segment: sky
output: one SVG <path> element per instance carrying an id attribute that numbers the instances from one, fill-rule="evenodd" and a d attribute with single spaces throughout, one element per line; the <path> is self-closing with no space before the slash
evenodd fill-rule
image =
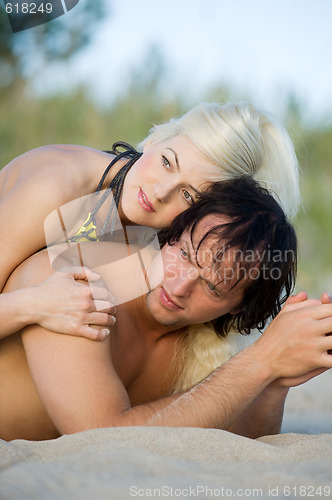
<path id="1" fill-rule="evenodd" d="M 286 95 L 290 91 L 295 93 L 309 116 L 323 116 L 327 118 L 332 115 L 332 0 L 117 0 L 108 0 L 109 12 L 98 26 L 92 44 L 73 61 L 70 66 L 54 75 L 49 74 L 49 79 L 61 86 L 61 79 L 85 83 L 100 100 L 106 103 L 111 101 L 126 84 L 132 67 L 148 66 L 149 47 L 154 46 L 165 59 L 168 72 L 164 75 L 166 87 L 171 95 L 178 87 L 198 101 L 208 88 L 220 83 L 229 86 L 233 99 L 242 100 L 249 96 L 254 103 L 276 113 Z M 75 9 L 66 15 L 75 15 Z"/>

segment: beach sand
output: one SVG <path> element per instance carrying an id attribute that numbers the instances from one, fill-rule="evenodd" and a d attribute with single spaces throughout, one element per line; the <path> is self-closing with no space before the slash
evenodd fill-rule
<path id="1" fill-rule="evenodd" d="M 306 433 L 313 434 L 328 433 L 332 434 L 332 369 L 296 388 L 291 389 L 286 402 L 284 420 L 282 430 L 283 432 Z"/>
<path id="2" fill-rule="evenodd" d="M 46 500 L 118 500 L 134 498 L 269 498 L 290 499 L 308 498 L 317 499 L 332 498 L 332 400 L 331 396 L 332 370 L 304 385 L 292 390 L 287 401 L 282 434 L 253 440 L 219 430 L 190 428 L 131 427 L 93 430 L 45 442 L 33 442 L 18 440 L 8 443 L 0 440 L 0 500 L 23 500 L 27 499 Z"/>

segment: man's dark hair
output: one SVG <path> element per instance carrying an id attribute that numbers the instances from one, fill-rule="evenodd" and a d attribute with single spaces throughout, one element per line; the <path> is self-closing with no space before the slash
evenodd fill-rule
<path id="1" fill-rule="evenodd" d="M 202 193 L 198 201 L 175 219 L 165 236 L 166 241 L 171 245 L 179 240 L 183 232 L 189 230 L 198 266 L 198 251 L 202 244 L 211 236 L 213 237 L 213 249 L 216 255 L 214 264 L 219 261 L 224 249 L 238 249 L 237 265 L 241 265 L 241 274 L 231 284 L 229 291 L 247 276 L 252 274 L 256 277 L 243 282 L 243 300 L 237 314 L 228 313 L 210 322 L 218 336 L 225 337 L 232 327 L 236 327 L 241 333 L 248 333 L 255 328 L 261 330 L 265 327 L 267 319 L 275 317 L 294 288 L 297 266 L 297 240 L 295 232 L 278 203 L 267 190 L 261 187 L 249 176 L 243 176 L 238 179 L 216 182 L 206 192 Z M 217 223 L 208 230 L 198 243 L 193 241 L 195 230 L 199 222 L 208 215 L 223 215 L 227 222 Z M 255 259 L 242 258 L 249 255 Z M 250 274 L 250 269 L 257 272 Z"/>

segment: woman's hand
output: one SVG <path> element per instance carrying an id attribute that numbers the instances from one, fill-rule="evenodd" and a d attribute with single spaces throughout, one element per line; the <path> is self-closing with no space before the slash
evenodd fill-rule
<path id="1" fill-rule="evenodd" d="M 62 269 L 65 272 L 57 272 L 31 289 L 32 293 L 30 308 L 30 312 L 34 318 L 34 322 L 47 329 L 56 332 L 85 337 L 92 340 L 104 340 L 109 333 L 109 329 L 116 321 L 115 315 L 114 299 L 102 282 L 99 275 L 87 268 L 78 267 Z"/>

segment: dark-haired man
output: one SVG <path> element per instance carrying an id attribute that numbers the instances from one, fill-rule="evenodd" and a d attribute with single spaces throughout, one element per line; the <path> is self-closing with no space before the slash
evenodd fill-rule
<path id="1" fill-rule="evenodd" d="M 161 253 L 164 270 L 162 281 L 146 294 L 117 306 L 117 322 L 108 338 L 103 343 L 93 343 L 84 339 L 54 334 L 34 325 L 1 342 L 0 367 L 0 401 L 7 404 L 0 404 L 0 438 L 45 439 L 96 427 L 146 425 L 216 427 L 253 437 L 279 431 L 283 404 L 289 387 L 303 382 L 332 366 L 328 350 L 332 348 L 332 338 L 325 335 L 332 330 L 332 305 L 306 300 L 303 295 L 291 301 L 277 316 L 260 339 L 219 368 L 203 382 L 182 394 L 170 396 L 180 366 L 173 363 L 187 325 L 211 322 L 218 334 L 225 334 L 233 324 L 243 331 L 263 325 L 268 317 L 278 312 L 283 289 L 289 294 L 293 283 L 296 260 L 296 240 L 294 232 L 280 208 L 270 195 L 248 179 L 217 184 L 195 205 L 176 219 Z M 13 276 L 8 285 L 9 289 L 30 284 L 34 280 L 42 280 L 50 272 L 48 254 L 44 253 L 32 257 L 22 268 L 18 277 Z M 89 266 L 98 249 L 102 254 L 109 244 L 101 242 L 97 248 L 91 243 L 82 246 L 85 264 Z M 122 280 L 128 287 L 135 280 L 129 265 L 121 269 Z M 102 277 L 111 289 L 116 275 L 111 267 Z M 149 269 L 151 277 L 155 271 L 153 262 Z"/>

